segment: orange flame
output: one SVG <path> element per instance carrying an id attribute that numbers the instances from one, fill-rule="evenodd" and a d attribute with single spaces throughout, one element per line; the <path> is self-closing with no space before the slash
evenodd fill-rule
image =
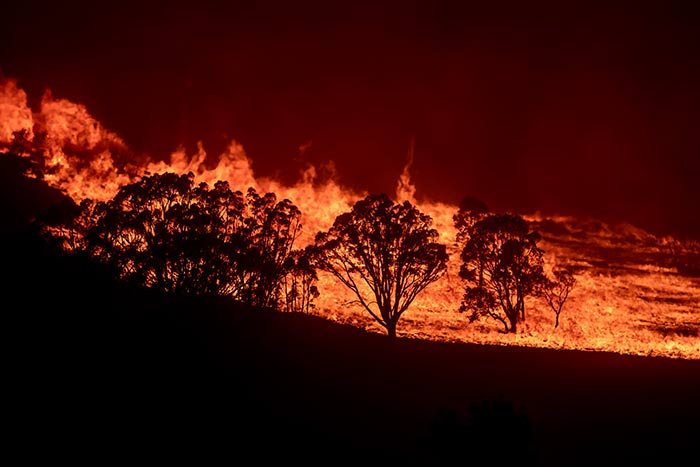
<path id="1" fill-rule="evenodd" d="M 396 191 L 396 201 L 400 202 L 407 201 L 415 205 L 416 201 L 415 197 L 416 189 L 415 185 L 411 181 L 410 170 L 414 160 L 415 139 L 412 136 L 410 143 L 407 162 L 403 169 L 398 181 Z"/>
<path id="2" fill-rule="evenodd" d="M 16 80 L 10 79 L 0 80 L 0 145 L 8 145 L 12 140 L 14 132 L 25 130 L 29 132 L 28 136 L 30 140 L 33 138 L 32 130 L 33 126 L 33 116 L 31 111 L 27 104 L 27 96 L 25 92 L 19 88 Z"/>

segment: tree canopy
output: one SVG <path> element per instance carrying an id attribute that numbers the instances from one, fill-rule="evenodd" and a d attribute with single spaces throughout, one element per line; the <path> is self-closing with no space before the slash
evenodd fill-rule
<path id="1" fill-rule="evenodd" d="M 387 332 L 389 336 L 395 337 L 397 324 L 400 318 L 421 291 L 444 274 L 448 257 L 445 245 L 438 243 L 438 232 L 431 227 L 432 221 L 431 217 L 421 212 L 409 202 L 395 203 L 385 194 L 372 194 L 356 202 L 350 211 L 337 217 L 329 231 L 318 233 L 315 240 L 318 266 L 334 276 L 354 293 L 359 303 Z"/>
<path id="2" fill-rule="evenodd" d="M 506 332 L 516 332 L 518 320 L 525 320 L 525 301 L 528 296 L 537 294 L 547 282 L 543 267 L 543 250 L 537 246 L 540 236 L 537 232 L 529 230 L 527 222 L 520 216 L 512 214 L 490 214 L 475 222 L 468 230 L 468 237 L 461 253 L 462 266 L 459 273 L 466 283 L 460 311 L 469 313 L 472 321 L 484 316 L 490 317 L 502 323 Z"/>
<path id="3" fill-rule="evenodd" d="M 279 307 L 279 301 L 291 295 L 285 275 L 295 273 L 300 262 L 293 248 L 301 229 L 300 210 L 287 199 L 278 201 L 274 193 L 260 194 L 250 187 L 246 194 L 232 190 L 226 181 L 217 181 L 212 188 L 205 183 L 195 184 L 193 174 L 162 173 L 147 176 L 121 188 L 114 198 L 106 202 L 83 201 L 77 213 L 72 213 L 67 221 L 52 227 L 68 250 L 82 252 L 115 269 L 122 280 L 168 292 L 224 295 L 260 307 Z M 307 274 L 306 286 L 309 291 L 314 277 Z"/>

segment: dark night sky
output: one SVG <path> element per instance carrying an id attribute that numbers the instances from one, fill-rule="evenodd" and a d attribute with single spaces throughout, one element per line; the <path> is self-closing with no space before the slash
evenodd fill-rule
<path id="1" fill-rule="evenodd" d="M 0 68 L 6 76 L 16 78 L 36 102 L 46 86 L 58 96 L 86 104 L 89 111 L 108 128 L 120 134 L 135 151 L 162 157 L 182 143 L 191 148 L 201 139 L 210 154 L 221 151 L 231 137 L 243 143 L 257 173 L 293 179 L 305 161 L 321 164 L 333 159 L 341 182 L 364 190 L 392 192 L 406 158 L 411 137 L 415 138 L 414 178 L 420 197 L 455 202 L 467 194 L 479 196 L 494 209 L 594 216 L 609 221 L 627 221 L 657 233 L 676 232 L 700 237 L 699 125 L 700 121 L 700 16 L 684 2 L 666 1 L 647 7 L 640 3 L 592 2 L 348 2 L 347 6 L 332 2 L 230 2 L 218 7 L 201 0 L 182 6 L 172 3 L 107 6 L 101 2 L 69 6 L 57 1 L 45 6 L 29 1 L 3 7 L 0 53 Z M 311 140 L 311 148 L 300 157 L 298 148 Z"/>

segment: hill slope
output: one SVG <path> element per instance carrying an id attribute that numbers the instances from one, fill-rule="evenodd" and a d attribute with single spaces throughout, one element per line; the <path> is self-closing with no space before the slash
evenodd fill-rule
<path id="1" fill-rule="evenodd" d="M 10 446 L 24 459 L 99 463 L 112 460 L 201 462 L 211 458 L 228 463 L 251 459 L 256 463 L 348 464 L 384 461 L 411 465 L 468 464 L 515 462 L 521 465 L 583 465 L 659 461 L 669 463 L 697 455 L 695 446 L 700 430 L 700 362 L 608 354 L 431 342 L 402 339 L 392 342 L 385 337 L 315 317 L 249 309 L 218 297 L 176 297 L 119 287 L 84 263 L 54 256 L 23 222 L 35 213 L 18 213 L 11 228 L 4 227 L 4 326 L 9 363 L 8 371 Z"/>
<path id="2" fill-rule="evenodd" d="M 16 293 L 24 289 L 21 305 L 10 312 L 22 315 L 14 329 L 13 354 L 25 357 L 17 369 L 20 399 L 16 433 L 31 446 L 24 454 L 90 460 L 142 457 L 202 460 L 211 456 L 232 461 L 251 456 L 268 462 L 348 463 L 382 459 L 415 465 L 506 459 L 529 465 L 586 465 L 590 463 L 679 459 L 692 452 L 698 434 L 700 362 L 606 354 L 430 342 L 400 339 L 392 343 L 386 337 L 314 317 L 248 309 L 222 299 L 163 296 L 145 291 L 121 289 L 62 263 L 30 266 L 12 288 Z M 52 284 L 28 280 L 30 272 L 51 271 Z"/>

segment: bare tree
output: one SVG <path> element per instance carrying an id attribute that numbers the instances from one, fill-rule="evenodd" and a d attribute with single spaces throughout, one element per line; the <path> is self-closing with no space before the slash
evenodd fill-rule
<path id="1" fill-rule="evenodd" d="M 567 299 L 576 282 L 574 276 L 567 271 L 562 270 L 558 270 L 554 272 L 554 279 L 548 279 L 543 285 L 541 289 L 541 294 L 555 313 L 555 329 L 559 326 L 560 315 Z"/>
<path id="2" fill-rule="evenodd" d="M 396 205 L 386 194 L 370 195 L 355 203 L 351 211 L 338 216 L 330 230 L 318 234 L 315 239 L 318 267 L 333 275 L 356 295 L 359 304 L 394 338 L 398 321 L 420 292 L 444 274 L 448 258 L 445 245 L 437 243 L 438 232 L 431 228 L 432 218 L 422 213 L 408 201 Z"/>

